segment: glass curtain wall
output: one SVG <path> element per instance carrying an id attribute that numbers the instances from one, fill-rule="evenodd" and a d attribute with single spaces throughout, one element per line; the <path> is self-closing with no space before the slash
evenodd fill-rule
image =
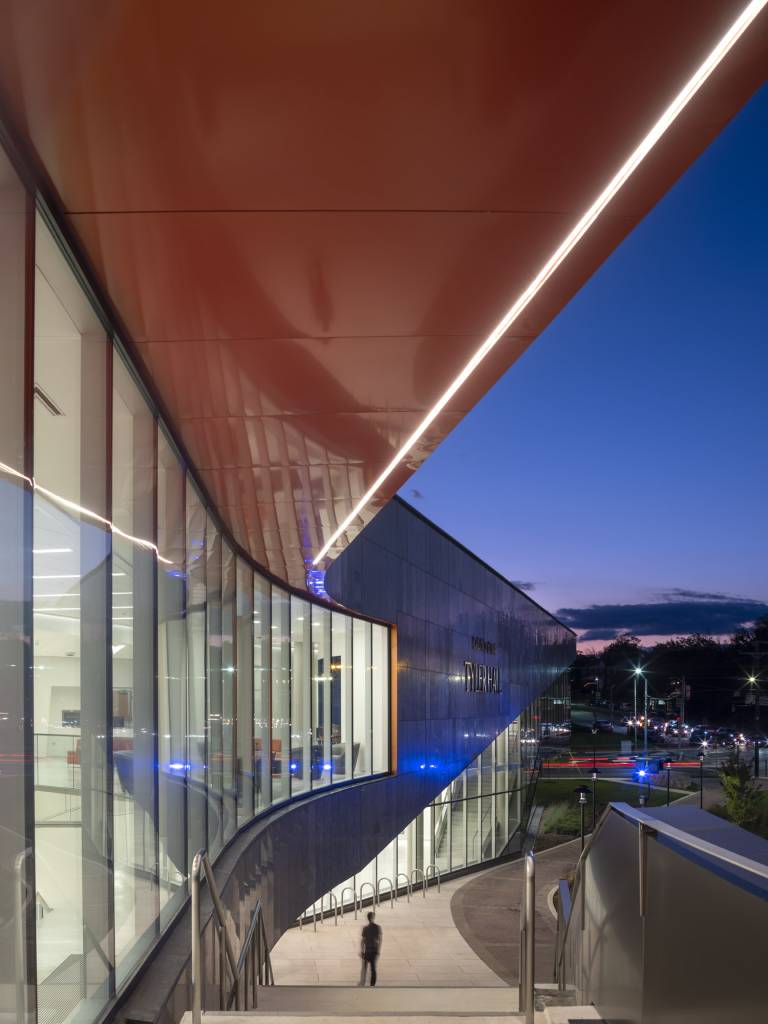
<path id="1" fill-rule="evenodd" d="M 6 905 L 13 906 L 13 887 L 26 882 L 30 897 L 19 932 L 8 921 L 4 989 L 20 1014 L 37 986 L 37 1015 L 48 1024 L 95 1019 L 185 902 L 191 856 L 204 847 L 213 858 L 242 826 L 277 803 L 389 769 L 389 633 L 387 627 L 337 611 L 274 584 L 237 552 L 198 490 L 81 274 L 0 153 L 0 321 L 5 369 L 0 378 L 0 586 L 0 633 L 5 715 L 0 715 L 0 739 L 7 762 L 30 766 L 28 772 L 0 773 L 5 825 L 1 831 Z"/>
<path id="2" fill-rule="evenodd" d="M 563 675 L 503 731 L 423 811 L 364 868 L 332 890 L 338 900 L 351 904 L 353 888 L 361 899 L 369 899 L 376 888 L 384 900 L 391 886 L 404 888 L 406 876 L 413 885 L 421 884 L 425 874 L 433 875 L 432 865 L 440 871 L 441 876 L 489 861 L 516 850 L 523 833 L 520 826 L 526 823 L 535 790 L 536 768 L 539 752 L 545 742 L 565 742 L 570 734 L 570 690 L 567 674 Z M 329 910 L 332 901 L 326 898 L 314 905 L 315 914 Z"/>

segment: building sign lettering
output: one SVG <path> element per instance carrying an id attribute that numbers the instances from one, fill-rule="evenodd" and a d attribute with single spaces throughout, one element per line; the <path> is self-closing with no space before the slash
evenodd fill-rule
<path id="1" fill-rule="evenodd" d="M 501 692 L 500 674 L 498 666 L 491 666 L 480 664 L 470 660 L 464 660 L 465 692 L 492 692 L 497 693 Z"/>

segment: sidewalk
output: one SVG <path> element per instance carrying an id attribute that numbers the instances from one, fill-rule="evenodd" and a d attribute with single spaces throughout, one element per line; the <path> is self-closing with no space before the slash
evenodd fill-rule
<path id="1" fill-rule="evenodd" d="M 518 984 L 520 932 L 520 904 L 524 865 L 521 859 L 486 871 L 470 879 L 454 895 L 451 905 L 452 916 L 459 932 L 480 958 L 509 984 Z M 556 935 L 556 920 L 548 904 L 548 896 L 559 880 L 573 870 L 580 852 L 580 840 L 574 840 L 536 854 L 536 960 L 535 979 L 537 983 L 551 983 L 553 979 L 554 947 Z"/>
<path id="2" fill-rule="evenodd" d="M 504 983 L 468 944 L 457 930 L 451 914 L 451 900 L 456 891 L 468 883 L 465 877 L 442 884 L 440 893 L 431 886 L 425 899 L 416 889 L 409 904 L 402 895 L 393 910 L 387 899 L 376 912 L 376 920 L 383 930 L 383 946 L 378 968 L 378 986 L 491 987 L 504 987 Z M 314 931 L 311 924 L 302 929 L 292 928 L 279 939 L 271 954 L 276 985 L 315 985 L 328 986 L 355 985 L 359 982 L 361 964 L 359 952 L 361 931 L 369 908 L 365 908 L 355 921 L 350 908 L 336 926 L 329 917 Z"/>

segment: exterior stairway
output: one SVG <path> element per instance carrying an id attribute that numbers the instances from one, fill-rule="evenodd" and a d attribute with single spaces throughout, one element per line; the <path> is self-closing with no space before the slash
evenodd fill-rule
<path id="1" fill-rule="evenodd" d="M 214 1011 L 203 1013 L 203 1024 L 333 1024 L 338 1021 L 354 1021 L 358 1024 L 484 1024 L 520 1023 L 525 1017 L 517 1012 L 517 989 L 512 987 L 484 988 L 405 986 L 368 987 L 299 985 L 295 986 L 276 985 L 259 989 L 259 1008 L 243 1012 L 218 1013 Z M 600 1019 L 592 1007 L 550 1007 L 535 1014 L 535 1024 L 566 1024 Z M 192 1024 L 191 1013 L 186 1013 L 181 1024 Z"/>

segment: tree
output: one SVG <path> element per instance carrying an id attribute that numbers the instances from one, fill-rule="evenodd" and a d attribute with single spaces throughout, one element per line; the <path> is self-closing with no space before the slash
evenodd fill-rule
<path id="1" fill-rule="evenodd" d="M 732 757 L 720 770 L 719 774 L 723 786 L 726 816 L 731 821 L 738 826 L 749 829 L 757 822 L 760 811 L 760 790 L 752 777 L 748 766 Z"/>

